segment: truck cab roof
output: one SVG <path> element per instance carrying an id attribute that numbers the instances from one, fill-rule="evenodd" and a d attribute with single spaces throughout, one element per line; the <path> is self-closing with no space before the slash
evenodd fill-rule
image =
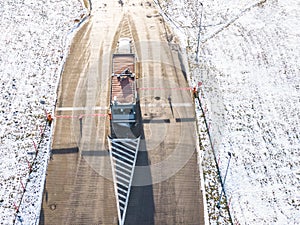
<path id="1" fill-rule="evenodd" d="M 122 53 L 126 54 L 131 53 L 131 39 L 126 37 L 122 37 L 124 38 L 120 38 L 118 42 L 118 51 L 116 52 L 121 53 Z"/>

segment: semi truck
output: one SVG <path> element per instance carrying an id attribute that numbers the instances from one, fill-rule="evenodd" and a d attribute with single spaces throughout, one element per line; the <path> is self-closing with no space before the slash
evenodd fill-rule
<path id="1" fill-rule="evenodd" d="M 118 42 L 116 52 L 112 56 L 112 64 L 111 87 L 110 104 L 111 122 L 113 127 L 121 126 L 122 127 L 132 127 L 136 125 L 137 121 L 137 104 L 138 98 L 136 81 L 135 68 L 136 59 L 135 55 L 132 51 L 132 43 L 130 38 L 120 38 Z"/>

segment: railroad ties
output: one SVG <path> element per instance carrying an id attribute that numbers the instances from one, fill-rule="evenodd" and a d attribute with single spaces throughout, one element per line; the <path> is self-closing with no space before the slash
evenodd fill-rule
<path id="1" fill-rule="evenodd" d="M 136 162 L 137 158 L 137 154 L 139 149 L 140 137 L 133 139 L 126 138 L 114 139 L 108 138 L 111 162 L 115 193 L 116 197 L 118 214 L 119 225 L 123 225 L 125 221 L 126 214 L 132 182 Z"/>

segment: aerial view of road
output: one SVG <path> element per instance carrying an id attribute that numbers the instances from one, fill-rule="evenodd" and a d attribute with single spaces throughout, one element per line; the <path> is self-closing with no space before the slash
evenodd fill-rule
<path id="1" fill-rule="evenodd" d="M 186 78 L 188 69 L 177 39 L 174 35 L 152 3 L 136 0 L 119 3 L 123 1 L 94 2 L 90 17 L 80 28 L 73 39 L 60 81 L 54 126 L 52 145 L 52 155 L 48 167 L 41 214 L 40 224 L 118 224 L 118 210 L 115 193 L 109 149 L 108 137 L 111 133 L 109 111 L 111 64 L 112 55 L 115 51 L 119 38 L 124 37 L 131 38 L 136 59 L 136 72 L 139 101 L 141 139 L 135 167 L 125 220 L 125 224 L 204 224 L 203 204 L 196 150 L 196 123 L 192 95 Z"/>

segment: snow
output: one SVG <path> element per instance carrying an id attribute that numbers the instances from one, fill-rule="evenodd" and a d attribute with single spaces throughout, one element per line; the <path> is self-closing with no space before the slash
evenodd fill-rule
<path id="1" fill-rule="evenodd" d="M 299 43 L 300 31 L 300 4 L 298 0 L 226 0 L 202 0 L 203 8 L 198 0 L 171 0 L 157 2 L 186 47 L 190 63 L 191 83 L 195 86 L 200 80 L 199 98 L 196 102 L 200 142 L 200 152 L 209 220 L 210 224 L 228 224 L 232 218 L 233 224 L 300 224 L 300 159 L 300 47 Z M 51 142 L 51 129 L 46 123 L 46 112 L 52 112 L 56 98 L 57 85 L 72 34 L 87 13 L 79 0 L 8 0 L 0 2 L 1 29 L 3 33 L 0 37 L 0 166 L 0 224 L 33 224 L 38 222 L 46 168 L 49 157 L 49 146 Z M 228 172 L 224 186 L 226 197 L 221 199 L 221 209 L 217 207 L 221 190 L 219 173 L 224 184 L 227 166 L 230 161 Z M 195 62 L 199 25 L 201 21 L 199 63 Z M 230 160 L 228 152 L 232 153 Z"/>
<path id="2" fill-rule="evenodd" d="M 175 25 L 179 26 L 184 23 L 185 18 L 181 15 L 190 15 L 189 21 L 194 21 L 189 27 L 185 27 L 184 33 L 189 37 L 186 41 L 187 48 L 190 57 L 192 80 L 195 85 L 200 81 L 204 84 L 200 87 L 200 98 L 209 130 L 211 141 L 205 132 L 206 128 L 201 110 L 198 109 L 199 127 L 203 150 L 203 166 L 208 205 L 210 223 L 214 224 L 218 222 L 227 223 L 232 218 L 234 224 L 299 224 L 300 218 L 299 208 L 300 204 L 300 166 L 299 162 L 300 150 L 300 91 L 299 87 L 300 79 L 300 47 L 299 43 L 300 31 L 300 1 L 265 1 L 235 0 L 223 1 L 219 0 L 209 1 L 203 1 L 203 12 L 199 60 L 199 64 L 194 62 L 201 8 L 198 1 L 186 0 L 161 3 L 162 8 Z M 218 176 L 219 171 L 223 182 L 229 160 L 228 152 L 232 153 L 230 164 L 224 187 L 228 203 L 222 201 L 222 206 L 220 210 L 216 207 L 219 200 L 221 189 Z M 225 213 L 228 204 L 230 215 Z M 182 30 L 174 28 L 182 35 Z"/>
<path id="3" fill-rule="evenodd" d="M 0 8 L 1 22 L 0 27 L 3 32 L 0 38 L 0 83 L 1 87 L 0 96 L 0 190 L 0 218 L 1 224 L 13 224 L 19 210 L 17 223 L 22 221 L 27 224 L 33 224 L 39 215 L 40 197 L 43 190 L 45 171 L 49 155 L 50 129 L 46 123 L 46 112 L 51 112 L 55 103 L 57 86 L 60 73 L 66 55 L 69 40 L 67 36 L 76 26 L 78 22 L 86 13 L 79 0 L 67 1 L 45 0 L 41 1 L 29 0 L 8 0 L 0 2 Z"/>

